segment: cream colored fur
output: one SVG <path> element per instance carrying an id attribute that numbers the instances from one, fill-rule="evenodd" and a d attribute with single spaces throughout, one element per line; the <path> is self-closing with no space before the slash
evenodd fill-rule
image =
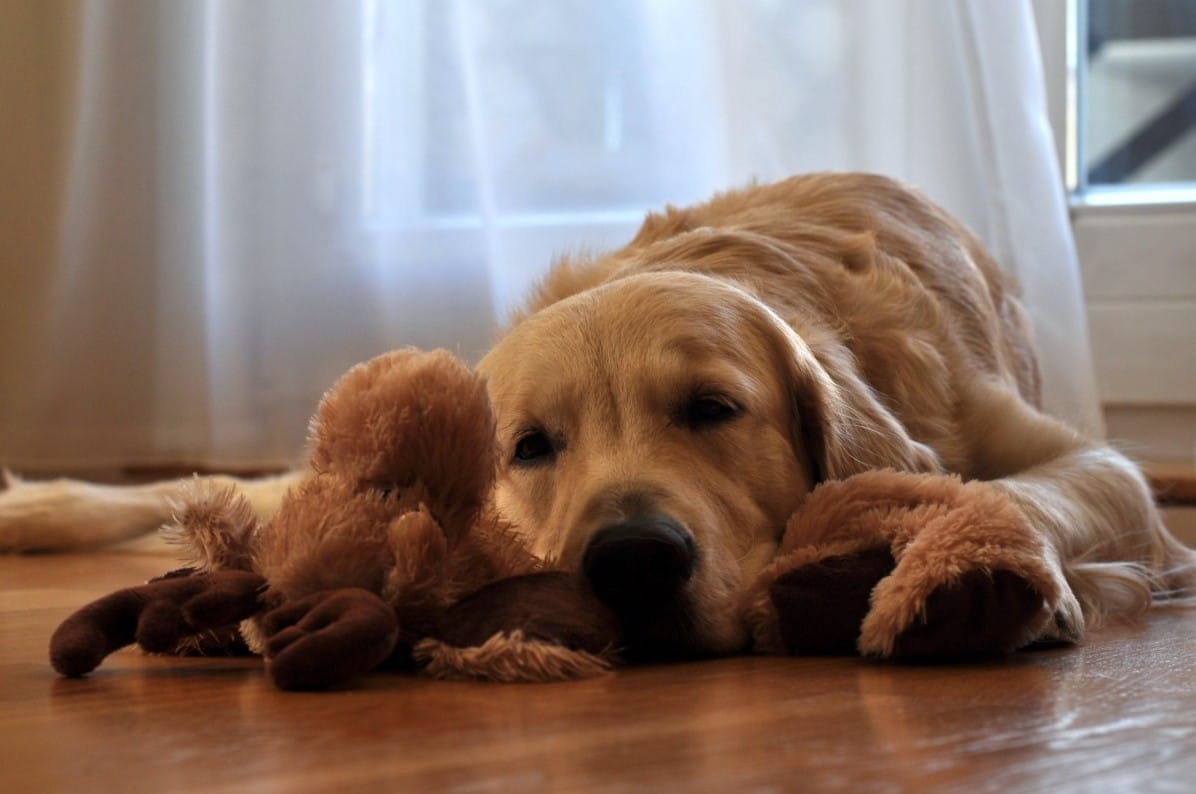
<path id="1" fill-rule="evenodd" d="M 172 520 L 177 502 L 193 483 L 215 487 L 235 485 L 248 501 L 255 515 L 263 520 L 276 513 L 286 491 L 300 479 L 300 472 L 291 472 L 273 477 L 246 479 L 223 476 L 206 476 L 131 486 L 101 485 L 70 479 L 27 481 L 6 473 L 4 490 L 0 490 L 0 552 L 62 552 L 94 549 L 133 539 L 154 532 Z"/>

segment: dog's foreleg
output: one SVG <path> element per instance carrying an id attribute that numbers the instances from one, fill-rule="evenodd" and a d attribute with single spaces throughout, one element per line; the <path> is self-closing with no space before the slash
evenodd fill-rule
<path id="1" fill-rule="evenodd" d="M 1106 619 L 1132 617 L 1163 598 L 1190 597 L 1196 592 L 1196 554 L 1173 538 L 1164 526 L 1148 486 L 1138 467 L 1110 447 L 1093 445 L 1079 448 L 995 483 L 1011 495 L 1029 519 L 1053 541 L 1068 582 L 1080 604 L 1087 624 L 1093 628 Z"/>
<path id="2" fill-rule="evenodd" d="M 1077 637 L 1085 626 L 1094 627 L 1104 619 L 1134 617 L 1159 599 L 1196 596 L 1196 553 L 1173 538 L 1164 525 L 1147 482 L 1138 467 L 1114 448 L 1084 439 L 1068 427 L 1013 398 L 987 394 L 983 432 L 977 434 L 980 468 L 1017 503 L 1032 525 L 1043 532 L 1055 554 L 1083 615 L 1062 616 Z"/>
<path id="3" fill-rule="evenodd" d="M 103 485 L 68 479 L 25 481 L 4 472 L 0 493 L 0 552 L 69 551 L 92 549 L 135 538 L 153 532 L 172 518 L 173 500 L 181 495 L 181 486 L 191 480 L 173 480 L 141 485 Z M 206 483 L 236 486 L 249 502 L 257 516 L 264 519 L 275 513 L 284 494 L 300 475 L 294 472 L 272 477 L 242 480 L 220 476 L 197 478 Z"/>

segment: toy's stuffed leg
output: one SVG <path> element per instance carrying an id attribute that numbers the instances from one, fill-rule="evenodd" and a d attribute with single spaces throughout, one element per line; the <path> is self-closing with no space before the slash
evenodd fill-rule
<path id="1" fill-rule="evenodd" d="M 999 489 L 985 482 L 962 483 L 956 478 L 888 472 L 870 472 L 818 487 L 788 525 L 780 556 L 746 592 L 745 612 L 759 650 L 786 653 L 845 653 L 854 650 L 869 656 L 915 660 L 938 660 L 998 654 L 1015 650 L 1046 634 L 1066 587 L 1057 563 L 1023 515 Z"/>
<path id="2" fill-rule="evenodd" d="M 260 610 L 259 596 L 266 583 L 262 577 L 245 571 L 225 570 L 211 573 L 163 578 L 148 584 L 117 591 L 82 608 L 65 620 L 52 635 L 50 646 L 51 664 L 60 674 L 73 677 L 83 676 L 95 669 L 108 654 L 135 642 L 148 652 L 174 653 L 189 640 L 209 632 L 233 631 L 238 623 Z"/>

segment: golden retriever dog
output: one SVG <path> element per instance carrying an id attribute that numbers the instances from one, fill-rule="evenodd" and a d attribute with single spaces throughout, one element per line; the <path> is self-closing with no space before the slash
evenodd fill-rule
<path id="1" fill-rule="evenodd" d="M 997 482 L 1047 542 L 1067 596 L 1048 639 L 1074 639 L 1104 617 L 1136 615 L 1159 595 L 1187 595 L 1196 583 L 1196 555 L 1167 534 L 1139 469 L 1119 453 L 1041 412 L 1038 367 L 1014 287 L 972 234 L 923 196 L 881 176 L 821 173 L 726 193 L 700 205 L 650 214 L 629 245 L 604 256 L 560 260 L 481 363 L 497 418 L 502 462 L 494 496 L 498 511 L 525 535 L 537 553 L 584 572 L 600 596 L 622 614 L 654 614 L 645 643 L 668 655 L 733 653 L 748 640 L 737 605 L 741 589 L 773 557 L 788 516 L 817 483 L 875 469 L 945 473 Z M 67 549 L 110 542 L 151 530 L 169 517 L 171 482 L 126 489 L 71 482 L 12 483 L 0 498 L 0 548 Z M 272 512 L 291 477 L 241 484 L 259 514 Z"/>

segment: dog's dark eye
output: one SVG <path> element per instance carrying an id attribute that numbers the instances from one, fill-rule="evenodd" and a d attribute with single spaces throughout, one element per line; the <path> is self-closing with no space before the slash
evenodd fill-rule
<path id="1" fill-rule="evenodd" d="M 543 430 L 533 430 L 525 433 L 518 439 L 515 446 L 513 462 L 517 465 L 530 465 L 545 462 L 554 454 L 555 449 L 551 439 Z"/>
<path id="2" fill-rule="evenodd" d="M 682 423 L 692 428 L 700 428 L 723 423 L 737 417 L 740 412 L 739 407 L 728 399 L 722 397 L 708 396 L 695 396 L 682 406 L 679 418 Z"/>

